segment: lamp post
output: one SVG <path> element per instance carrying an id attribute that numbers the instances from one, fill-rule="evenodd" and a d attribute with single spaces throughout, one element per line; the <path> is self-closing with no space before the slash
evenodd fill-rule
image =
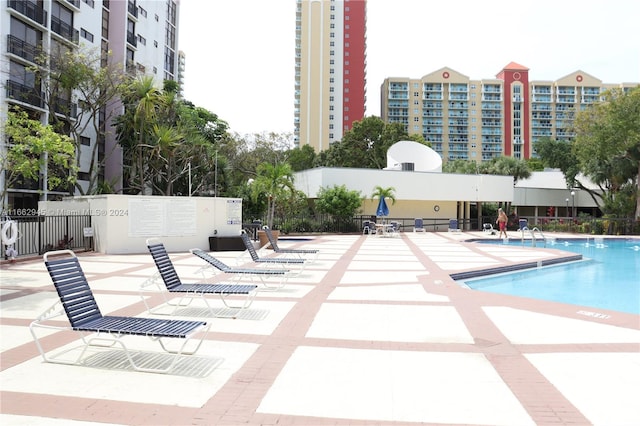
<path id="1" fill-rule="evenodd" d="M 575 191 L 571 191 L 572 202 L 572 206 L 571 217 L 573 221 L 575 214 Z"/>
<path id="2" fill-rule="evenodd" d="M 569 198 L 566 198 L 566 216 L 569 217 Z"/>

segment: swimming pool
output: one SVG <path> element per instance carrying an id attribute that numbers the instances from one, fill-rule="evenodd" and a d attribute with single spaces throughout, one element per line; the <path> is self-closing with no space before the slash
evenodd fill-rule
<path id="1" fill-rule="evenodd" d="M 493 275 L 488 277 L 464 280 L 463 284 L 473 289 L 492 292 L 605 309 L 635 314 L 640 314 L 640 239 L 605 239 L 597 244 L 592 239 L 558 240 L 553 244 L 547 244 L 547 247 L 582 254 L 585 260 L 512 273 Z M 522 246 L 521 240 L 510 240 L 509 244 Z M 478 243 L 503 243 L 494 240 Z"/>

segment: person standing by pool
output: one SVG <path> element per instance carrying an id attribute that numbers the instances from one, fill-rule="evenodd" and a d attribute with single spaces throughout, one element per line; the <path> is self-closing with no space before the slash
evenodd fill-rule
<path id="1" fill-rule="evenodd" d="M 502 208 L 498 208 L 498 217 L 496 220 L 496 224 L 498 224 L 499 228 L 499 238 L 501 238 L 504 232 L 504 238 L 508 238 L 507 234 L 506 229 L 508 218 Z"/>

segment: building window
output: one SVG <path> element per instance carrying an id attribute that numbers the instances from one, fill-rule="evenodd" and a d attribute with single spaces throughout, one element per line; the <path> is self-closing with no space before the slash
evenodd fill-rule
<path id="1" fill-rule="evenodd" d="M 158 43 L 157 40 L 154 40 L 154 47 L 158 48 L 156 47 L 158 47 Z"/>
<path id="2" fill-rule="evenodd" d="M 419 122 L 420 118 L 418 117 L 414 117 L 413 121 L 415 122 Z"/>
<path id="3" fill-rule="evenodd" d="M 80 141 L 81 145 L 90 146 L 91 142 L 90 138 L 84 136 L 80 136 Z"/>
<path id="4" fill-rule="evenodd" d="M 92 8 L 94 8 L 95 4 L 94 6 L 94 0 L 83 0 L 84 4 L 85 3 Z"/>
<path id="5" fill-rule="evenodd" d="M 333 102 L 335 99 L 335 97 L 334 96 L 330 96 L 329 100 L 331 101 L 329 102 Z"/>
<path id="6" fill-rule="evenodd" d="M 334 87 L 333 86 L 329 88 L 329 92 L 333 93 L 334 91 Z"/>
<path id="7" fill-rule="evenodd" d="M 78 180 L 87 181 L 91 180 L 90 179 L 90 177 L 89 173 L 85 172 L 78 172 L 77 174 Z"/>
<path id="8" fill-rule="evenodd" d="M 138 35 L 138 42 L 143 45 L 146 45 L 146 39 L 142 36 L 139 34 Z"/>
<path id="9" fill-rule="evenodd" d="M 156 22 L 159 22 L 159 18 L 158 14 L 155 14 L 155 18 Z"/>
<path id="10" fill-rule="evenodd" d="M 91 42 L 93 42 L 94 38 L 93 34 L 87 31 L 83 28 L 81 28 L 80 33 L 81 36 L 87 40 Z"/>
<path id="11" fill-rule="evenodd" d="M 153 73 L 156 74 L 157 74 L 157 67 L 154 66 L 153 69 Z"/>
<path id="12" fill-rule="evenodd" d="M 413 96 L 415 97 L 419 97 L 420 93 L 419 95 L 419 92 L 413 92 Z"/>
<path id="13" fill-rule="evenodd" d="M 139 15 L 140 15 L 146 18 L 147 16 L 147 11 L 143 8 L 140 6 L 139 7 Z"/>

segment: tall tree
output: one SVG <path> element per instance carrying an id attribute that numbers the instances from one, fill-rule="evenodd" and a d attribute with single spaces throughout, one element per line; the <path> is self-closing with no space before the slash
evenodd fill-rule
<path id="1" fill-rule="evenodd" d="M 120 92 L 120 87 L 126 75 L 115 65 L 106 63 L 99 50 L 84 47 L 69 49 L 55 42 L 50 54 L 39 56 L 38 61 L 41 66 L 37 69 L 43 83 L 42 87 L 43 103 L 49 110 L 50 121 L 58 132 L 69 134 L 76 150 L 76 166 L 73 170 L 80 170 L 81 158 L 89 158 L 88 173 L 89 177 L 88 184 L 81 184 L 76 180 L 75 189 L 81 194 L 95 193 L 104 182 L 100 181 L 105 163 L 112 152 L 105 152 L 103 156 L 98 154 L 105 138 L 105 123 L 110 120 L 113 109 L 106 107 L 116 100 Z M 83 137 L 93 138 L 90 155 L 80 155 L 83 145 Z"/>
<path id="2" fill-rule="evenodd" d="M 7 189 L 11 187 L 21 179 L 37 181 L 45 166 L 49 171 L 46 184 L 50 190 L 74 183 L 76 175 L 75 154 L 75 147 L 70 137 L 56 133 L 51 125 L 43 125 L 37 120 L 30 119 L 27 113 L 17 109 L 8 112 L 7 120 L 4 124 L 4 131 L 8 144 L 6 150 L 1 151 L 0 168 L 5 174 L 4 185 L 1 189 L 0 197 L 3 211 L 7 210 L 5 205 Z M 61 173 L 54 173 L 58 169 Z"/>
<path id="3" fill-rule="evenodd" d="M 576 135 L 573 147 L 582 172 L 594 182 L 602 186 L 608 194 L 607 199 L 614 199 L 616 195 L 622 196 L 629 191 L 624 190 L 630 185 L 635 195 L 635 212 L 615 211 L 610 212 L 622 215 L 628 214 L 640 220 L 640 188 L 638 184 L 640 173 L 640 86 L 628 91 L 616 89 L 605 92 L 604 101 L 594 104 L 577 114 L 574 124 Z M 625 205 L 605 203 L 605 209 L 615 210 L 615 205 Z"/>
<path id="4" fill-rule="evenodd" d="M 123 156 L 125 160 L 125 192 L 142 194 L 151 192 L 150 182 L 151 178 L 151 171 L 146 164 L 150 151 L 154 149 L 153 132 L 154 125 L 158 125 L 157 118 L 158 111 L 162 108 L 163 97 L 161 92 L 154 84 L 153 77 L 140 77 L 130 80 L 123 88 L 121 98 L 125 108 L 125 113 L 117 119 L 116 125 L 117 129 L 118 143 L 123 147 Z"/>
<path id="5" fill-rule="evenodd" d="M 353 123 L 353 128 L 345 133 L 341 141 L 331 145 L 328 150 L 321 152 L 315 164 L 320 166 L 339 167 L 369 168 L 380 169 L 386 167 L 386 154 L 389 147 L 400 140 L 414 140 L 406 132 L 403 125 L 398 123 L 386 124 L 381 118 L 374 116 L 369 116 Z"/>
<path id="6" fill-rule="evenodd" d="M 290 165 L 286 163 L 270 164 L 272 163 L 263 163 L 257 167 L 257 175 L 255 179 L 251 184 L 253 198 L 256 199 L 263 197 L 267 199 L 267 225 L 272 228 L 277 203 L 282 202 L 291 197 L 295 190 L 293 182 L 293 174 Z"/>

